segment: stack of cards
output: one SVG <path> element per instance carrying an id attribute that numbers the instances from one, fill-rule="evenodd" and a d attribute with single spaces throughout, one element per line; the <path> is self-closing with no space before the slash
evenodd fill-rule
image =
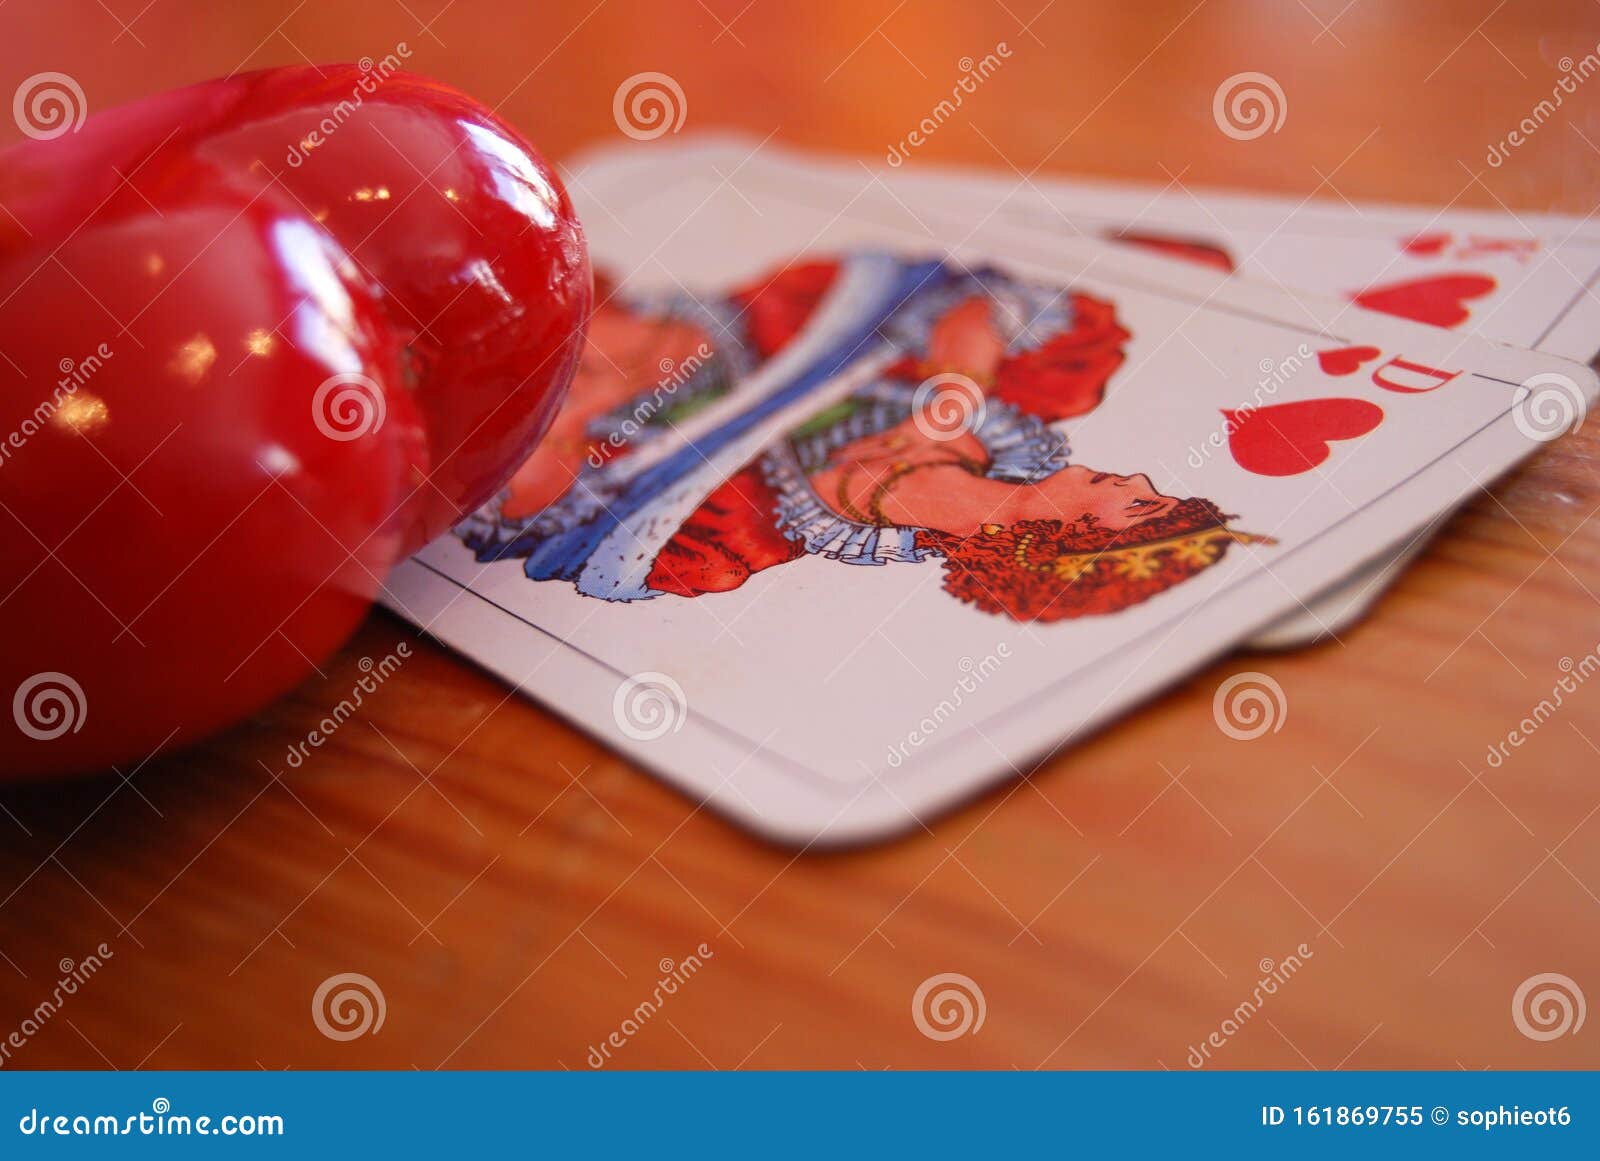
<path id="1" fill-rule="evenodd" d="M 600 277 L 587 355 L 556 427 L 497 499 L 396 571 L 386 600 L 395 610 L 724 814 L 787 843 L 857 841 L 890 835 L 1052 754 L 1232 647 L 1304 645 L 1350 624 L 1454 507 L 1582 420 L 1598 386 L 1585 364 L 1600 346 L 1600 229 L 1576 220 L 1309 202 L 864 165 L 720 138 L 645 144 L 589 155 L 569 175 Z"/>

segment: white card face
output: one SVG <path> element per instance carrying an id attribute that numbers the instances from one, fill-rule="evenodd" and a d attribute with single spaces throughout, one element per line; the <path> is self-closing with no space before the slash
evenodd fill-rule
<path id="1" fill-rule="evenodd" d="M 1293 299 L 1141 254 L 1071 238 L 1040 244 L 1004 227 L 980 227 L 950 251 L 892 200 L 875 193 L 848 200 L 764 166 L 742 169 L 734 185 L 694 155 L 663 153 L 659 162 L 593 166 L 573 184 L 597 266 L 621 284 L 592 326 L 590 355 L 559 426 L 502 497 L 393 574 L 388 604 L 718 810 L 784 842 L 849 841 L 890 835 L 1050 754 L 1289 611 L 1537 448 L 1554 429 L 1552 403 L 1576 414 L 1596 394 L 1594 375 L 1577 365 L 1311 299 Z M 1361 348 L 1346 366 L 1324 371 L 1319 352 Z"/>
<path id="2" fill-rule="evenodd" d="M 1032 188 L 1004 180 L 905 171 L 902 197 L 975 207 L 1032 228 L 1060 231 L 1067 221 L 1083 232 L 1140 237 L 1148 248 L 1170 240 L 1198 244 L 1168 250 L 1180 259 L 1227 261 L 1248 277 L 1359 301 L 1371 308 L 1590 363 L 1600 349 L 1600 224 L 1576 217 L 1371 206 L 1309 204 L 1303 199 L 1195 193 L 1176 184 L 1160 187 L 1039 180 Z M 1252 638 L 1255 648 L 1291 649 L 1335 634 L 1356 622 L 1426 545 L 1423 539 L 1342 583 Z"/>
<path id="3" fill-rule="evenodd" d="M 1600 222 L 1571 217 L 1450 210 L 1433 212 L 1404 207 L 1331 205 L 1295 199 L 1218 194 L 1199 196 L 1181 187 L 1103 186 L 1087 183 L 1035 182 L 1036 191 L 1001 178 L 950 180 L 903 170 L 890 176 L 896 191 L 933 204 L 985 205 L 1013 224 L 1046 231 L 1075 228 L 1093 236 L 1135 235 L 1149 245 L 1170 240 L 1199 244 L 1191 259 L 1225 259 L 1246 277 L 1340 298 L 1353 298 L 1370 309 L 1588 362 L 1600 349 L 1600 299 L 1590 292 L 1600 285 Z"/>
<path id="4" fill-rule="evenodd" d="M 832 179 L 851 191 L 875 180 L 912 213 L 953 212 L 970 221 L 993 219 L 1050 237 L 1060 235 L 1113 239 L 1179 260 L 1215 265 L 1274 286 L 1361 300 L 1369 308 L 1589 363 L 1600 349 L 1600 224 L 1588 218 L 1371 205 L 1330 205 L 1302 199 L 1192 191 L 1175 182 L 1164 186 L 1055 179 L 920 166 L 868 169 L 859 162 L 804 156 L 766 146 L 752 159 L 756 139 L 713 137 L 681 146 L 726 174 L 758 166 L 791 165 L 810 180 Z M 1249 645 L 1284 650 L 1315 642 L 1354 624 L 1425 546 L 1425 539 L 1353 575 L 1254 637 Z M 626 164 L 628 150 L 610 151 L 609 161 Z"/>

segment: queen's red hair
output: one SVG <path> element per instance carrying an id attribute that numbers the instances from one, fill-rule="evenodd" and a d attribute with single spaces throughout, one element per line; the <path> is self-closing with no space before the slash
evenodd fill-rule
<path id="1" fill-rule="evenodd" d="M 1232 532 L 1226 525 L 1228 517 L 1207 499 L 1188 498 L 1163 515 L 1117 532 L 1105 530 L 1088 514 L 1076 520 L 1023 520 L 1007 526 L 991 525 L 967 537 L 923 531 L 917 542 L 942 554 L 945 592 L 977 608 L 1021 621 L 1047 622 L 1111 613 L 1142 602 L 1218 563 L 1232 542 L 1265 539 Z"/>

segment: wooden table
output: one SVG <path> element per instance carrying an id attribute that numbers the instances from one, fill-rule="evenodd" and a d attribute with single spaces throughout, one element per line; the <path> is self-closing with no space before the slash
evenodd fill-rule
<path id="1" fill-rule="evenodd" d="M 1209 1067 L 1592 1067 L 1600 1065 L 1600 1019 L 1549 1043 L 1525 1038 L 1512 1022 L 1512 993 L 1531 975 L 1558 971 L 1600 1000 L 1600 686 L 1583 688 L 1499 769 L 1484 756 L 1600 638 L 1600 430 L 1593 422 L 1469 505 L 1361 627 L 1313 650 L 1230 658 L 1018 782 L 904 840 L 859 853 L 795 856 L 744 836 L 462 660 L 425 641 L 354 722 L 298 771 L 281 756 L 352 686 L 360 657 L 381 657 L 414 631 L 377 612 L 316 680 L 220 739 L 116 776 L 0 795 L 0 1035 L 49 995 L 65 958 L 80 963 L 104 941 L 111 957 L 7 1063 L 7 1067 L 581 1067 L 651 994 L 662 971 L 705 946 L 704 966 L 611 1055 L 612 1067 L 1182 1067 L 1292 953 L 1300 969 L 1211 1053 Z M 406 40 L 415 66 L 485 96 L 556 156 L 615 134 L 610 95 L 632 72 L 667 71 L 687 92 L 689 129 L 725 125 L 878 158 L 947 86 L 958 59 L 1007 42 L 1013 58 L 916 159 L 1348 198 L 1592 213 L 1600 180 L 1600 80 L 1592 80 L 1501 169 L 1485 167 L 1486 148 L 1551 89 L 1557 58 L 1596 51 L 1600 13 L 1591 3 L 1386 5 L 1374 2 L 1086 4 L 1032 0 L 787 6 L 772 1 L 505 3 L 375 0 L 352 5 L 64 0 L 0 8 L 5 78 L 56 68 L 81 79 L 92 108 L 237 67 L 381 55 Z M 1282 732 L 1244 746 L 1212 727 L 1212 691 L 1237 669 L 1266 669 L 1285 687 L 1291 712 Z M 1279 77 L 1290 105 L 1283 131 L 1250 143 L 1223 140 L 1209 120 L 1219 80 L 1246 69 Z M 938 1042 L 917 1031 L 911 1000 L 921 981 L 945 971 L 966 974 L 983 992 L 987 1018 L 978 1033 Z M 319 1033 L 311 1014 L 318 984 L 346 971 L 371 976 L 387 1002 L 381 1033 L 338 1042 Z"/>

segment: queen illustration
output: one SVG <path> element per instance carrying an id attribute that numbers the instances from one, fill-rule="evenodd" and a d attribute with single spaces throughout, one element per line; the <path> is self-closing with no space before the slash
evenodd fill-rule
<path id="1" fill-rule="evenodd" d="M 730 592 L 763 570 L 815 555 L 849 565 L 941 567 L 945 592 L 981 610 L 1036 623 L 1111 613 L 1149 599 L 1218 562 L 1232 544 L 1265 541 L 1229 528 L 1226 516 L 1209 500 L 1163 494 L 1146 475 L 1121 476 L 1072 463 L 1063 424 L 1099 405 L 1129 337 L 1108 302 L 985 267 L 972 269 L 871 253 L 795 264 L 723 298 L 621 295 L 602 285 L 583 363 L 568 402 L 547 439 L 496 499 L 456 529 L 480 560 L 521 559 L 529 579 L 570 581 L 584 595 L 617 601 Z"/>

